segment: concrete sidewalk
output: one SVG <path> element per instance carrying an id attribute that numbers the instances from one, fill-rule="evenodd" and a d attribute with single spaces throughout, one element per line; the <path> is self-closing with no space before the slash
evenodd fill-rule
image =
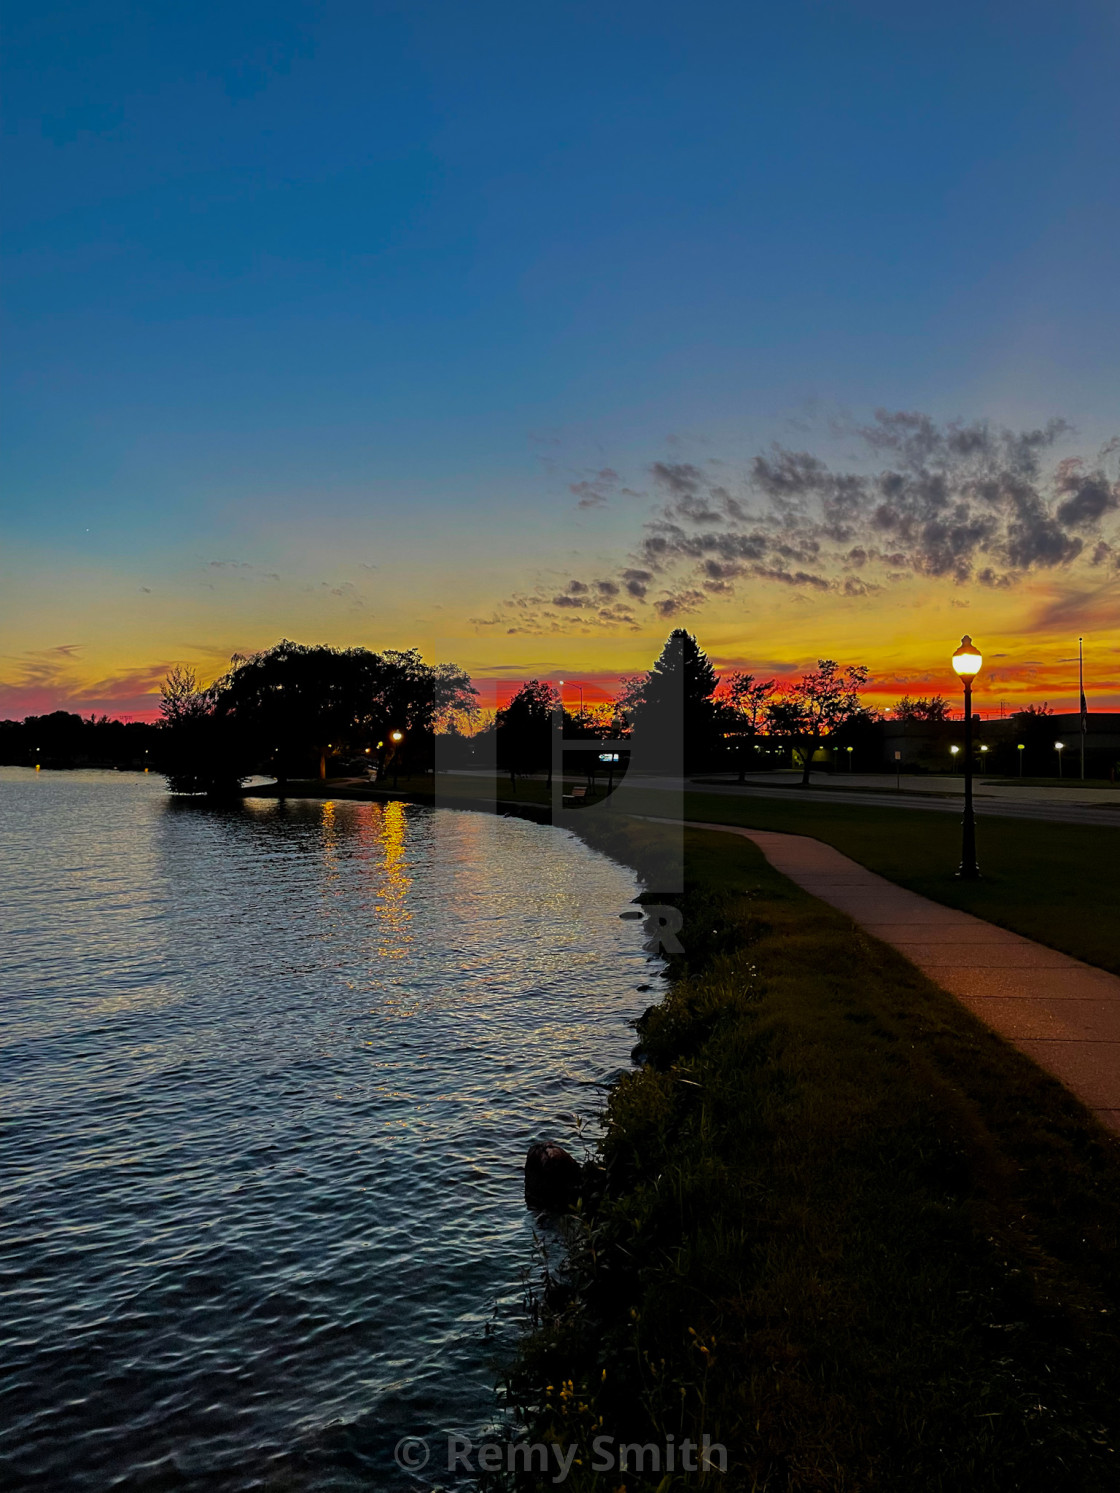
<path id="1" fill-rule="evenodd" d="M 844 912 L 869 933 L 892 946 L 995 1030 L 1062 1082 L 1109 1127 L 1120 1132 L 1120 978 L 968 914 L 934 902 L 887 881 L 831 847 L 809 837 L 691 821 L 688 827 L 742 835 L 756 843 L 773 866 L 808 892 Z"/>

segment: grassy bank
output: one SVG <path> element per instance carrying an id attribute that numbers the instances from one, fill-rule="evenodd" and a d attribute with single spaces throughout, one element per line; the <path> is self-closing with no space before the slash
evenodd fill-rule
<path id="1" fill-rule="evenodd" d="M 954 874 L 960 858 L 960 824 L 956 815 L 926 811 L 690 793 L 685 797 L 688 818 L 808 835 L 823 841 L 890 880 L 937 901 L 957 907 L 1113 972 L 1120 972 L 1120 822 L 1114 829 L 983 815 L 977 827 L 978 851 L 983 877 L 979 882 L 959 882 Z"/>
<path id="2" fill-rule="evenodd" d="M 589 1447 L 595 1434 L 656 1445 L 706 1433 L 727 1446 L 733 1466 L 719 1486 L 740 1489 L 1109 1489 L 1117 1485 L 1117 1261 L 1120 1242 L 1120 1148 L 1070 1096 L 899 958 L 773 872 L 753 847 L 735 837 L 690 833 L 683 945 L 671 994 L 643 1022 L 644 1067 L 623 1079 L 611 1097 L 603 1156 L 606 1191 L 574 1225 L 569 1289 L 553 1293 L 512 1377 L 512 1394 L 533 1435 Z M 696 1475 L 593 1476 L 585 1458 L 568 1479 L 568 1488 L 694 1488 Z M 658 831 L 626 823 L 588 833 L 613 853 L 638 862 Z"/>

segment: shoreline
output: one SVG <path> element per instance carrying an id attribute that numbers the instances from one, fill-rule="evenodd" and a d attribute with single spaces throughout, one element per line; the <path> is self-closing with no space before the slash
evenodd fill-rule
<path id="1" fill-rule="evenodd" d="M 654 1447 L 712 1436 L 731 1456 L 727 1487 L 800 1491 L 806 1488 L 1072 1487 L 1101 1490 L 1115 1485 L 1120 1414 L 1108 1387 L 1120 1366 L 1120 1339 L 1112 1322 L 1120 1307 L 1120 1140 L 1102 1129 L 1076 1098 L 897 954 L 773 870 L 754 846 L 716 831 L 690 831 L 681 956 L 670 959 L 669 990 L 640 1023 L 642 1065 L 619 1078 L 610 1095 L 598 1160 L 604 1180 L 569 1229 L 569 1289 L 543 1298 L 510 1379 L 510 1401 L 532 1440 L 591 1446 L 597 1425 L 618 1439 Z M 689 1480 L 651 1476 L 626 1486 L 685 1489 Z M 572 1472 L 576 1493 L 602 1487 L 589 1469 Z"/>
<path id="2" fill-rule="evenodd" d="M 539 1300 L 508 1377 L 508 1404 L 533 1441 L 590 1447 L 596 1434 L 653 1447 L 710 1437 L 729 1449 L 728 1487 L 881 1489 L 991 1486 L 1111 1488 L 1119 1475 L 1120 1415 L 1108 1388 L 1120 1368 L 1120 1140 L 1102 1130 L 1077 1099 L 896 953 L 778 874 L 749 842 L 715 831 L 688 830 L 682 954 L 669 959 L 669 989 L 639 1024 L 641 1062 L 610 1089 L 598 1157 L 604 1179 L 568 1225 L 568 1286 Z M 287 796 L 414 802 L 552 821 L 543 804 L 331 782 L 287 786 Z M 637 874 L 659 827 L 644 821 L 573 814 L 569 829 Z M 685 1489 L 691 1480 L 661 1470 L 626 1486 Z M 575 1493 L 602 1489 L 586 1462 L 567 1481 Z"/>

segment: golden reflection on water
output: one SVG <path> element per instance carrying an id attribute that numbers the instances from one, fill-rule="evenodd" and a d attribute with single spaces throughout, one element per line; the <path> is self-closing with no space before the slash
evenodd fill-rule
<path id="1" fill-rule="evenodd" d="M 373 825 L 378 837 L 381 854 L 376 906 L 379 957 L 395 959 L 404 957 L 412 940 L 410 928 L 412 913 L 408 906 L 408 895 L 413 881 L 406 870 L 405 847 L 407 821 L 403 802 L 393 801 L 379 808 Z"/>
<path id="2" fill-rule="evenodd" d="M 372 919 L 370 942 L 371 953 L 382 959 L 398 960 L 405 957 L 412 941 L 411 929 L 412 913 L 408 903 L 413 878 L 408 874 L 406 854 L 407 819 L 404 805 L 398 801 L 383 805 L 373 804 L 359 812 L 357 823 L 351 822 L 345 827 L 357 831 L 358 853 L 368 879 L 368 889 L 360 904 Z M 339 877 L 340 826 L 335 803 L 327 802 L 322 805 L 321 821 L 324 865 L 329 884 Z"/>

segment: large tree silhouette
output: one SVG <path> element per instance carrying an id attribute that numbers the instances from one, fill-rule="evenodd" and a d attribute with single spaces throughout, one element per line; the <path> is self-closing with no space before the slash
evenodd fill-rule
<path id="1" fill-rule="evenodd" d="M 516 786 L 516 775 L 546 770 L 551 783 L 553 735 L 560 698 L 558 691 L 548 683 L 533 679 L 524 683 L 496 717 L 497 766 L 510 773 L 511 782 Z"/>
<path id="2" fill-rule="evenodd" d="M 289 775 L 313 773 L 326 777 L 329 757 L 372 757 L 400 732 L 400 743 L 393 747 L 396 768 L 428 764 L 436 723 L 450 713 L 473 711 L 475 694 L 465 673 L 454 664 L 427 665 L 417 650 L 376 652 L 362 648 L 343 649 L 303 645 L 286 640 L 251 658 L 235 657 L 227 674 L 203 692 L 192 679 L 172 673 L 165 684 L 162 708 L 173 742 L 176 771 L 172 786 L 177 791 L 212 792 L 253 772 L 273 773 L 282 781 Z"/>
<path id="3" fill-rule="evenodd" d="M 717 710 L 712 698 L 718 682 L 718 674 L 693 635 L 682 629 L 672 631 L 656 663 L 647 674 L 626 684 L 619 699 L 632 726 L 636 744 L 641 744 L 643 760 L 667 768 L 681 761 L 686 773 L 706 764 L 715 744 Z"/>

